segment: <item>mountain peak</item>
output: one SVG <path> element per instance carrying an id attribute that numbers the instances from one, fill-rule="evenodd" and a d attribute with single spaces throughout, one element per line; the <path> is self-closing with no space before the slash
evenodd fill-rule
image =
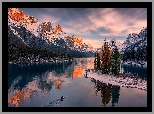
<path id="1" fill-rule="evenodd" d="M 73 35 L 72 38 L 75 44 L 82 45 L 82 38 L 78 38 L 77 36 Z"/>
<path id="2" fill-rule="evenodd" d="M 8 15 L 13 21 L 23 23 L 34 23 L 38 22 L 38 19 L 34 18 L 33 16 L 29 16 L 25 15 L 25 13 L 17 8 L 9 8 L 8 11 Z"/>
<path id="3" fill-rule="evenodd" d="M 45 31 L 50 32 L 52 28 L 51 24 L 52 23 L 48 21 L 44 21 L 43 23 L 42 21 L 41 28 L 41 32 L 47 32 Z"/>
<path id="4" fill-rule="evenodd" d="M 62 28 L 60 24 L 57 25 L 59 26 L 56 26 L 55 30 L 54 28 L 54 33 L 58 33 L 63 32 Z"/>
<path id="5" fill-rule="evenodd" d="M 15 22 L 20 22 L 22 19 L 23 21 L 23 19 L 25 15 L 23 11 L 21 11 L 17 8 L 9 8 L 8 10 L 8 14 L 12 20 L 17 21 Z"/>

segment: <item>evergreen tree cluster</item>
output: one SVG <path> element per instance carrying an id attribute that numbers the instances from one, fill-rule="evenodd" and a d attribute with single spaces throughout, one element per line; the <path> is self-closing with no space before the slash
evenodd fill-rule
<path id="1" fill-rule="evenodd" d="M 122 58 L 123 62 L 133 62 L 133 61 L 139 64 L 143 65 L 146 60 L 147 62 L 147 45 L 146 47 L 142 48 L 144 47 L 140 47 L 136 50 L 133 48 L 129 49 L 129 51 L 125 51 L 122 55 Z"/>
<path id="2" fill-rule="evenodd" d="M 116 47 L 114 42 L 113 41 L 113 45 L 109 45 L 108 42 L 107 43 L 105 39 L 104 46 L 102 46 L 102 49 L 100 54 L 97 50 L 95 53 L 95 55 L 94 68 L 98 70 L 102 70 L 103 75 L 104 74 L 107 74 L 111 73 L 117 75 L 120 71 L 121 53 L 120 55 L 120 52 L 118 50 L 117 45 Z"/>

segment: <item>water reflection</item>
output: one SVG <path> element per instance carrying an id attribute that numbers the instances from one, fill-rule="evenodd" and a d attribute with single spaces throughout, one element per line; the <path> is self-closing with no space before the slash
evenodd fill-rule
<path id="1" fill-rule="evenodd" d="M 116 102 L 118 105 L 118 102 L 120 94 L 120 86 L 112 86 L 112 106 L 115 106 Z"/>
<path id="2" fill-rule="evenodd" d="M 11 106 L 16 107 L 20 105 L 20 103 L 22 103 L 24 102 L 29 98 L 36 94 L 38 94 L 42 92 L 44 93 L 48 93 L 52 88 L 54 86 L 58 89 L 60 89 L 62 85 L 63 80 L 60 79 L 58 75 L 65 74 L 65 70 L 73 63 L 70 62 L 68 63 L 42 63 L 24 64 L 9 64 L 8 81 L 9 86 L 8 91 L 8 105 Z M 52 76 L 54 73 L 54 79 Z"/>
<path id="3" fill-rule="evenodd" d="M 99 81 L 100 80 L 96 80 L 93 78 L 91 78 L 91 81 L 94 82 L 95 86 L 94 84 L 94 87 L 96 91 L 95 92 L 97 97 L 97 93 L 100 91 L 101 92 L 102 102 L 102 106 L 105 107 L 106 107 L 109 102 L 110 102 L 110 101 L 112 97 L 112 107 L 114 107 L 116 102 L 117 104 L 119 99 L 120 93 L 120 86 L 113 85 L 104 83 Z"/>
<path id="4" fill-rule="evenodd" d="M 70 78 L 74 79 L 79 78 L 83 76 L 84 72 L 87 68 L 92 68 L 93 64 L 89 64 L 88 62 L 93 60 L 91 58 L 85 59 L 81 58 L 77 58 L 72 64 L 72 62 L 54 63 L 39 63 L 27 64 L 29 63 L 21 64 L 9 64 L 8 67 L 9 67 L 8 70 L 8 102 L 9 106 L 16 106 L 16 107 L 25 102 L 30 98 L 33 98 L 34 94 L 35 96 L 41 93 L 49 93 L 53 87 L 54 86 L 55 88 L 59 90 L 62 88 L 62 84 L 64 83 L 66 78 Z"/>
<path id="5" fill-rule="evenodd" d="M 84 68 L 83 65 L 79 65 L 75 67 L 74 68 L 73 75 L 73 79 L 78 78 L 76 77 L 81 77 L 82 76 L 84 72 Z"/>
<path id="6" fill-rule="evenodd" d="M 62 86 L 62 81 L 60 80 L 56 80 L 54 83 L 54 84 L 56 87 L 56 88 L 60 90 L 60 89 Z"/>
<path id="7" fill-rule="evenodd" d="M 32 81 L 32 77 L 38 76 L 40 79 L 43 75 L 44 77 L 47 73 L 52 72 L 55 74 L 53 75 L 58 77 L 60 74 L 64 74 L 66 70 L 72 63 L 73 62 L 65 62 L 63 63 L 40 63 L 26 64 L 28 63 L 22 64 L 9 64 L 8 67 L 9 67 L 8 70 L 8 89 L 10 88 L 11 84 L 18 76 L 22 76 L 22 81 L 19 82 L 18 85 L 19 86 L 22 88 L 23 87 L 30 81 Z M 70 74 L 69 76 L 71 77 Z"/>
<path id="8" fill-rule="evenodd" d="M 53 82 L 51 81 L 44 80 L 40 80 L 39 83 L 38 88 L 39 88 L 43 91 L 49 92 L 52 88 L 53 84 Z"/>
<path id="9" fill-rule="evenodd" d="M 31 94 L 29 91 L 21 90 L 16 90 L 14 94 L 8 98 L 8 102 L 9 106 L 17 107 L 19 104 L 19 103 L 24 101 L 25 100 L 27 99 L 25 98 L 29 98 Z"/>
<path id="10" fill-rule="evenodd" d="M 135 76 L 138 76 L 145 79 L 147 78 L 147 68 L 145 67 L 136 66 L 132 65 L 122 64 L 121 66 L 125 73 L 131 73 Z"/>
<path id="11" fill-rule="evenodd" d="M 89 69 L 93 69 L 94 66 L 93 61 L 94 63 L 94 58 L 75 58 L 73 62 L 53 63 L 44 63 L 22 64 L 9 64 L 8 67 L 8 105 L 12 107 L 13 106 L 19 107 L 22 106 L 34 106 L 41 106 L 47 104 L 52 101 L 54 101 L 63 95 L 67 94 L 71 95 L 73 94 L 74 99 L 75 99 L 77 95 L 72 93 L 83 93 L 78 95 L 84 96 L 83 97 L 83 106 L 89 105 L 90 101 L 87 102 L 84 97 L 85 93 L 83 91 L 94 93 L 94 96 L 100 94 L 101 94 L 100 98 L 97 98 L 98 100 L 102 102 L 102 106 L 105 107 L 112 103 L 113 108 L 118 102 L 120 94 L 120 88 L 119 86 L 115 86 L 108 84 L 103 83 L 92 78 L 90 82 L 90 79 L 89 83 L 87 79 L 86 82 L 82 76 L 85 74 L 85 70 Z M 76 88 L 77 84 L 82 85 L 81 83 L 85 83 L 85 85 L 88 83 L 88 88 L 91 83 L 91 81 L 95 84 L 94 89 L 95 90 L 87 90 L 86 86 L 85 89 L 81 91 L 79 88 L 81 88 L 81 86 L 77 87 Z M 73 105 L 76 106 L 75 101 L 70 100 L 70 102 L 66 96 L 67 105 L 72 106 Z M 93 97 L 91 102 L 95 102 L 96 98 L 95 97 Z M 46 100 L 43 101 L 36 101 L 41 98 Z M 96 103 L 98 107 L 99 105 L 100 107 L 101 103 Z M 123 67 L 125 71 L 126 71 L 126 67 Z M 75 82 L 74 87 L 72 86 L 74 82 Z M 67 86 L 71 84 L 71 87 Z M 76 99 L 76 102 L 78 102 L 78 99 Z M 65 93 L 63 88 L 65 88 Z M 53 94 L 49 96 L 48 97 L 49 94 Z M 91 84 L 92 88 L 94 87 Z M 30 101 L 33 99 L 33 102 Z M 50 98 L 50 102 L 49 100 L 48 98 Z M 70 104 L 72 101 L 71 105 Z"/>
<path id="12" fill-rule="evenodd" d="M 93 67 L 94 59 L 95 58 L 89 58 L 85 59 L 81 58 L 77 58 L 75 61 L 74 69 L 73 73 L 73 77 L 72 78 L 74 79 L 82 77 L 85 71 L 85 70 L 89 69 L 93 69 L 94 65 Z"/>
<path id="13" fill-rule="evenodd" d="M 8 96 L 8 105 L 12 107 L 16 107 L 20 105 L 20 103 L 24 102 L 25 101 L 29 98 L 34 94 L 41 91 L 40 87 L 39 89 L 38 86 L 39 81 L 38 83 L 39 78 L 35 79 L 27 84 L 27 85 L 24 86 L 26 87 L 20 88 L 21 87 L 15 88 L 13 87 L 14 81 L 11 85 L 11 88 L 10 86 L 8 93 L 9 91 Z M 19 79 L 18 77 L 15 81 Z"/>

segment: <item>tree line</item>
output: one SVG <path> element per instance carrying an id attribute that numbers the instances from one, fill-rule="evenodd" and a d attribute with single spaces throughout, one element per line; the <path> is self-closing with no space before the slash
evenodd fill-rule
<path id="1" fill-rule="evenodd" d="M 65 59 L 70 60 L 72 59 L 72 55 L 66 52 L 63 52 L 59 50 L 51 50 L 40 48 L 25 46 L 23 46 L 15 45 L 12 44 L 8 46 L 8 61 L 11 62 L 30 62 L 30 61 L 34 62 L 39 61 L 37 62 L 42 61 L 49 61 L 53 60 L 54 62 L 57 58 L 60 59 Z"/>
<path id="2" fill-rule="evenodd" d="M 123 62 L 135 62 L 141 65 L 141 66 L 145 64 L 143 63 L 147 61 L 147 46 L 145 47 L 139 47 L 135 50 L 134 48 L 131 48 L 123 53 L 122 58 Z"/>

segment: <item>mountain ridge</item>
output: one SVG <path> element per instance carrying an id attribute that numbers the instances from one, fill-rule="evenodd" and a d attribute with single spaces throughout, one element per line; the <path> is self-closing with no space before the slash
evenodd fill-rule
<path id="1" fill-rule="evenodd" d="M 87 46 L 89 45 L 84 45 L 76 44 L 74 39 L 72 38 L 74 37 L 67 36 L 66 32 L 63 31 L 61 25 L 59 24 L 54 28 L 52 28 L 51 24 L 52 23 L 48 21 L 44 22 L 41 22 L 37 19 L 35 17 L 31 18 L 28 18 L 32 16 L 28 16 L 26 15 L 21 11 L 17 8 L 12 8 L 14 9 L 9 8 L 8 11 L 8 34 L 9 60 L 10 62 L 15 60 L 16 61 L 25 61 L 23 60 L 29 61 L 29 57 L 33 61 L 39 60 L 36 58 L 39 58 L 40 61 L 42 56 L 42 60 L 47 60 L 47 57 L 49 61 L 53 59 L 56 60 L 55 58 L 56 56 L 61 58 L 61 59 L 66 57 L 70 58 L 75 57 L 89 57 L 94 56 L 94 52 Z M 37 53 L 33 54 L 35 52 L 31 50 L 36 50 Z M 42 54 L 46 55 L 46 57 L 45 58 Z M 23 53 L 22 50 L 26 50 Z M 42 49 L 43 50 L 45 51 L 43 53 Z M 31 52 L 31 57 L 30 55 Z"/>

